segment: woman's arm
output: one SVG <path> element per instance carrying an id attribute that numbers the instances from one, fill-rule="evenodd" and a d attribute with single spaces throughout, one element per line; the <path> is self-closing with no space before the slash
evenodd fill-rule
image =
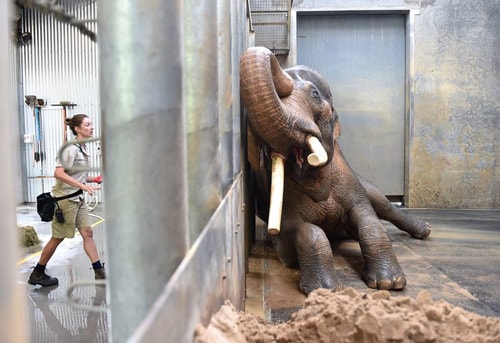
<path id="1" fill-rule="evenodd" d="M 58 166 L 55 170 L 54 177 L 59 180 L 69 185 L 83 190 L 87 192 L 92 195 L 94 191 L 99 189 L 101 188 L 95 188 L 77 181 L 66 173 L 63 167 Z"/>

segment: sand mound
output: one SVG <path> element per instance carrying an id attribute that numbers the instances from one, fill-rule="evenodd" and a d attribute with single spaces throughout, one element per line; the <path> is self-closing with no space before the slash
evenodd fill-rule
<path id="1" fill-rule="evenodd" d="M 236 312 L 231 303 L 227 302 L 212 318 L 211 322 L 207 328 L 199 326 L 195 334 L 195 343 L 209 342 L 225 343 L 246 342 L 454 342 L 500 342 L 500 318 L 480 316 L 442 301 L 434 302 L 427 291 L 420 292 L 416 299 L 402 296 L 393 296 L 387 291 L 378 291 L 370 295 L 358 292 L 350 287 L 339 292 L 323 289 L 314 290 L 307 298 L 303 308 L 293 315 L 290 321 L 280 324 L 272 324 L 257 316 L 241 312 Z"/>

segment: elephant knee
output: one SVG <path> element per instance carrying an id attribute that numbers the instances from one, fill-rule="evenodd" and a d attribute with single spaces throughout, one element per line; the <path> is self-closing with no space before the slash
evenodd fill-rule
<path id="1" fill-rule="evenodd" d="M 323 254 L 331 255 L 332 253 L 330 243 L 324 231 L 319 227 L 313 224 L 306 224 L 301 226 L 297 232 L 296 237 L 296 245 L 299 255 L 303 254 L 308 256 L 313 255 L 325 255 Z"/>

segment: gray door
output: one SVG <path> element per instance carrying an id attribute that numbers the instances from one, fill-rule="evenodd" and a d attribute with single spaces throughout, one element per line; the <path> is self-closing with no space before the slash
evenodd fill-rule
<path id="1" fill-rule="evenodd" d="M 341 131 L 340 143 L 347 160 L 356 172 L 374 183 L 388 196 L 402 196 L 404 191 L 405 87 L 405 16 L 401 14 L 381 14 L 303 15 L 299 13 L 297 19 L 297 63 L 314 67 L 328 79 L 332 92 L 334 105 L 340 117 Z"/>

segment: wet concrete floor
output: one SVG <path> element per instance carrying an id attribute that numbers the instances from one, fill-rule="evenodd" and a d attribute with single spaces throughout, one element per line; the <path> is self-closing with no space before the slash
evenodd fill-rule
<path id="1" fill-rule="evenodd" d="M 415 216 L 431 223 L 432 231 L 431 236 L 424 240 L 415 240 L 388 222 L 384 222 L 387 228 L 400 264 L 407 277 L 407 287 L 402 291 L 392 291 L 392 295 L 398 295 L 415 297 L 421 289 L 428 291 L 434 301 L 442 300 L 484 316 L 500 317 L 500 210 L 408 210 Z M 265 239 L 265 233 L 261 233 L 263 240 L 259 241 L 253 246 L 249 264 L 250 271 L 247 277 L 246 311 L 258 315 L 276 323 L 288 320 L 292 314 L 302 307 L 305 297 L 298 288 L 300 274 L 298 270 L 288 269 L 281 264 Z M 375 292 L 365 285 L 359 274 L 363 265 L 358 243 L 353 241 L 345 241 L 334 244 L 335 267 L 344 285 L 366 293 Z M 257 227 L 257 237 L 264 229 L 262 224 Z"/>
<path id="2" fill-rule="evenodd" d="M 409 283 L 403 292 L 391 292 L 395 295 L 416 296 L 420 290 L 428 290 L 435 301 L 440 299 L 484 316 L 500 316 L 500 210 L 477 210 L 473 211 L 445 210 L 409 210 L 412 214 L 431 223 L 434 228 L 429 238 L 422 241 L 413 239 L 390 224 L 386 223 L 396 253 Z M 26 323 L 31 342 L 109 342 L 109 329 L 106 308 L 106 287 L 102 285 L 93 285 L 94 277 L 89 260 L 83 250 L 81 237 L 77 234 L 74 239 L 64 240 L 47 266 L 47 273 L 59 279 L 59 286 L 44 288 L 31 286 L 26 282 L 39 257 L 39 253 L 25 251 L 19 259 L 18 268 L 20 286 L 26 287 L 27 315 Z M 264 226 L 260 225 L 259 239 L 252 249 L 247 277 L 246 311 L 257 314 L 274 322 L 285 321 L 302 306 L 305 296 L 298 289 L 299 272 L 285 267 L 278 261 L 271 247 L 265 242 Z M 336 243 L 334 249 L 336 268 L 345 286 L 369 293 L 374 291 L 365 286 L 358 274 L 363 265 L 357 242 L 345 241 Z M 34 226 L 43 244 L 51 237 L 50 223 L 39 222 L 34 206 L 19 206 L 18 211 L 18 224 Z M 106 262 L 104 227 L 105 223 L 102 211 L 99 207 L 92 212 L 95 241 L 102 261 Z M 90 283 L 73 288 L 70 302 L 67 296 L 68 288 L 76 283 Z M 81 308 L 93 306 L 101 312 Z"/>
<path id="3" fill-rule="evenodd" d="M 32 286 L 27 283 L 29 276 L 39 259 L 41 249 L 49 239 L 51 235 L 51 223 L 41 222 L 33 204 L 17 207 L 17 224 L 23 226 L 30 225 L 34 227 L 42 244 L 31 251 L 27 250 L 23 251 L 18 262 L 18 283 L 25 287 L 26 299 L 26 325 L 29 332 L 30 342 L 108 342 L 108 320 L 106 310 L 106 292 L 105 281 L 96 286 L 94 276 L 90 261 L 84 251 L 81 236 L 77 233 L 73 239 L 66 239 L 60 244 L 52 258 L 48 263 L 46 273 L 59 279 L 59 285 L 48 287 Z M 106 257 L 104 235 L 104 219 L 99 205 L 95 210 L 91 212 L 94 237 L 101 260 L 106 264 Z M 71 287 L 71 294 L 68 298 L 67 291 Z"/>

